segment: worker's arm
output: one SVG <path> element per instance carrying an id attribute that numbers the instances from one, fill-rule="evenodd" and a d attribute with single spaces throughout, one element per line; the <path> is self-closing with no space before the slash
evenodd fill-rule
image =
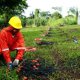
<path id="1" fill-rule="evenodd" d="M 6 62 L 9 69 L 12 69 L 12 63 L 10 55 L 10 51 L 8 47 L 7 38 L 7 33 L 4 31 L 3 30 L 0 34 L 0 43 L 1 47 L 0 45 L 1 51 L 1 52 Z"/>
<path id="2" fill-rule="evenodd" d="M 17 50 L 17 54 L 15 60 L 13 61 L 13 65 L 17 66 L 20 60 L 22 60 L 24 53 L 26 49 L 25 46 L 24 39 L 23 35 L 19 32 L 16 36 L 15 43 L 13 47 L 13 48 Z"/>
<path id="3" fill-rule="evenodd" d="M 10 51 L 8 50 L 4 51 L 2 51 L 3 56 L 6 62 L 7 63 L 11 63 L 12 62 L 10 56 Z"/>
<path id="4" fill-rule="evenodd" d="M 7 63 L 11 62 L 10 53 L 8 46 L 7 39 L 7 33 L 4 31 L 3 30 L 0 34 L 0 41 L 2 54 L 3 56 L 6 61 L 6 63 Z"/>

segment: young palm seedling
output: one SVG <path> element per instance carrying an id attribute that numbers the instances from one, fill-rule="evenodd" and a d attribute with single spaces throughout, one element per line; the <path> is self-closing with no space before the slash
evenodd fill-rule
<path id="1" fill-rule="evenodd" d="M 30 60 L 26 60 L 26 59 L 22 61 L 20 65 L 19 65 L 17 69 L 17 73 L 19 78 L 19 80 L 27 80 L 31 78 L 33 80 L 50 80 L 48 79 L 48 75 L 52 74 L 55 70 L 54 67 L 55 66 L 47 66 L 43 65 L 45 64 L 43 59 L 35 58 L 37 59 Z"/>

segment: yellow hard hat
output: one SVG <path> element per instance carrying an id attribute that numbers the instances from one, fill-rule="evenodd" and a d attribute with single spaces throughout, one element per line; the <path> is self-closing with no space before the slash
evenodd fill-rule
<path id="1" fill-rule="evenodd" d="M 21 21 L 19 17 L 18 16 L 14 16 L 9 20 L 9 24 L 16 29 L 21 29 L 22 27 Z"/>

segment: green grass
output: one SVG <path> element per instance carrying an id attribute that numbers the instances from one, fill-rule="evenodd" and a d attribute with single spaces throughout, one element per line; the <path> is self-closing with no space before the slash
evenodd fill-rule
<path id="1" fill-rule="evenodd" d="M 52 37 L 42 36 L 40 36 L 48 30 L 48 27 L 39 27 L 35 28 L 37 27 L 29 28 L 24 28 L 22 31 L 23 34 L 25 39 L 25 45 L 28 46 L 33 46 L 37 48 L 37 51 L 35 52 L 26 52 L 24 56 L 27 59 L 33 59 L 39 57 L 44 58 L 45 62 L 44 66 L 45 65 L 49 65 L 47 66 L 54 64 L 54 65 L 57 69 L 55 73 L 53 71 L 53 74 L 49 75 L 49 79 L 52 80 L 75 80 L 80 79 L 80 77 L 73 76 L 77 73 L 77 75 L 80 71 L 80 60 L 79 62 L 80 58 L 80 26 L 74 25 L 70 26 L 72 25 L 66 25 L 68 26 L 58 27 L 52 27 L 51 32 L 50 30 Z M 18 80 L 17 74 L 16 73 L 16 69 L 13 70 L 9 72 L 6 72 L 6 68 L 8 68 L 4 65 L 2 66 L 0 66 L 0 80 L 3 80 L 2 77 L 3 75 L 5 79 L 4 80 Z M 56 43 L 52 45 L 43 46 L 40 46 L 35 43 L 34 39 L 38 37 L 41 38 L 42 38 L 47 41 L 52 41 Z M 76 37 L 78 41 L 78 43 L 75 43 L 73 39 L 73 37 Z M 11 53 L 12 54 L 15 52 Z"/>

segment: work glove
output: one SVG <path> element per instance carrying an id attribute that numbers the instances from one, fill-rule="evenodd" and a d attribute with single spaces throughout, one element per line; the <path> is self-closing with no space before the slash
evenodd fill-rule
<path id="1" fill-rule="evenodd" d="M 12 70 L 13 66 L 12 62 L 8 62 L 10 63 L 7 63 L 8 69 L 11 70 Z"/>
<path id="2" fill-rule="evenodd" d="M 18 58 L 17 60 L 16 58 L 13 62 L 13 66 L 15 67 L 18 66 L 19 62 Z"/>

